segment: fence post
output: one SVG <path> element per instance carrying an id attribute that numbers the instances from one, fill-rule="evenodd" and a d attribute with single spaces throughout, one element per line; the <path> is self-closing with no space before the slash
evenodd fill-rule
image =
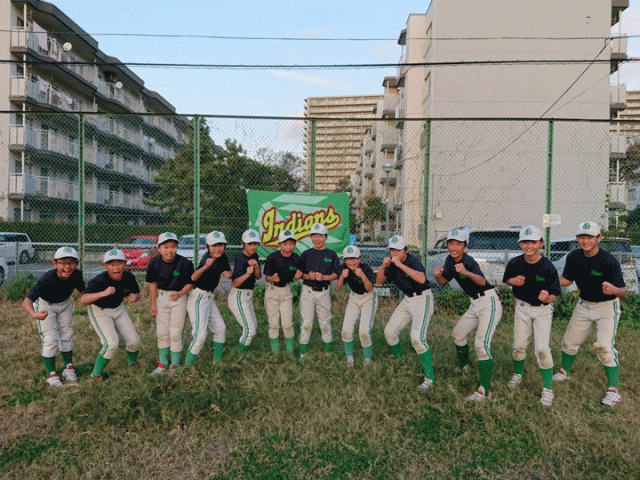
<path id="1" fill-rule="evenodd" d="M 547 162 L 546 209 L 545 212 L 548 217 L 552 212 L 552 190 L 553 168 L 553 152 L 554 120 L 552 119 L 548 121 L 548 139 Z M 551 227 L 549 224 L 545 229 L 545 255 L 548 259 L 550 255 Z"/>
<path id="2" fill-rule="evenodd" d="M 310 155 L 309 159 L 310 163 L 309 168 L 309 193 L 315 193 L 315 179 L 316 157 L 316 119 L 311 120 L 310 143 Z"/>
<path id="3" fill-rule="evenodd" d="M 422 255 L 425 268 L 427 268 L 428 248 L 428 236 L 429 214 L 430 177 L 430 151 L 431 129 L 431 120 L 426 120 L 424 127 L 425 139 L 424 168 L 423 166 L 424 174 L 423 213 L 423 228 Z"/>
<path id="4" fill-rule="evenodd" d="M 79 267 L 84 272 L 85 242 L 85 167 L 84 144 L 85 140 L 84 121 L 84 114 L 80 113 L 78 120 L 78 207 L 78 241 Z"/>
<path id="5" fill-rule="evenodd" d="M 194 144 L 194 182 L 193 186 L 194 190 L 193 195 L 193 210 L 194 214 L 193 218 L 194 246 L 194 264 L 197 268 L 199 261 L 199 248 L 200 226 L 200 142 L 200 125 L 201 119 L 198 115 L 193 118 Z"/>

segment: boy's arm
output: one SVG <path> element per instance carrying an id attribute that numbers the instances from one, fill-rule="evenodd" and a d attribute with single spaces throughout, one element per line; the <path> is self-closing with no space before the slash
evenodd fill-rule
<path id="1" fill-rule="evenodd" d="M 566 287 L 572 285 L 573 283 L 573 281 L 565 279 L 563 276 L 559 276 L 559 280 L 560 284 L 562 287 Z"/>
<path id="2" fill-rule="evenodd" d="M 619 298 L 624 298 L 626 295 L 626 289 L 623 287 L 617 287 L 609 282 L 603 282 L 602 287 L 603 293 L 607 295 L 614 295 Z"/>
<path id="3" fill-rule="evenodd" d="M 380 285 L 384 283 L 386 279 L 385 271 L 387 266 L 391 263 L 391 257 L 384 257 L 383 262 L 376 275 L 376 284 Z"/>
<path id="4" fill-rule="evenodd" d="M 341 291 L 344 285 L 345 280 L 348 275 L 349 271 L 347 267 L 344 267 L 343 271 L 342 272 L 337 279 L 336 288 L 337 291 Z"/>
<path id="5" fill-rule="evenodd" d="M 435 268 L 434 269 L 434 277 L 436 281 L 439 285 L 444 285 L 448 283 L 448 281 L 443 275 L 443 268 L 441 267 L 437 267 Z"/>
<path id="6" fill-rule="evenodd" d="M 47 317 L 48 313 L 45 309 L 37 313 L 33 307 L 33 302 L 27 297 L 23 300 L 22 306 L 23 310 L 30 315 L 33 319 L 38 320 L 43 320 Z"/>
<path id="7" fill-rule="evenodd" d="M 423 284 L 426 282 L 426 277 L 425 273 L 411 268 L 406 265 L 394 257 L 393 256 L 392 261 L 396 266 L 398 268 L 408 275 L 411 278 L 418 283 Z"/>
<path id="8" fill-rule="evenodd" d="M 88 306 L 100 299 L 113 294 L 117 291 L 113 286 L 109 286 L 108 288 L 101 292 L 91 293 L 84 293 L 80 298 L 80 303 L 83 305 Z"/>
<path id="9" fill-rule="evenodd" d="M 156 300 L 157 302 L 158 288 L 158 282 L 150 282 L 149 285 L 150 307 L 150 314 L 154 317 L 157 313 L 157 305 Z"/>

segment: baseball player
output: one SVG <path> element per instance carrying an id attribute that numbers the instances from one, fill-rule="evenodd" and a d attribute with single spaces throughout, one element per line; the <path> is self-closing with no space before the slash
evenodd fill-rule
<path id="1" fill-rule="evenodd" d="M 220 277 L 231 278 L 231 271 L 228 258 L 225 252 L 227 242 L 223 232 L 213 231 L 206 236 L 207 251 L 200 262 L 197 270 L 192 274 L 191 279 L 194 283 L 194 288 L 189 294 L 187 308 L 192 326 L 192 333 L 193 337 L 188 349 L 185 362 L 185 366 L 191 365 L 204 346 L 208 329 L 213 333 L 214 355 L 214 362 L 220 362 L 226 337 L 226 325 L 216 304 L 214 292 L 220 281 Z"/>
<path id="2" fill-rule="evenodd" d="M 92 326 L 98 335 L 103 346 L 97 357 L 91 377 L 94 382 L 100 382 L 103 378 L 103 371 L 118 349 L 119 335 L 123 338 L 126 347 L 129 366 L 133 369 L 140 368 L 137 359 L 141 343 L 140 338 L 122 301 L 127 297 L 132 304 L 139 300 L 139 286 L 134 275 L 125 268 L 126 258 L 121 250 L 115 249 L 105 252 L 103 259 L 104 271 L 89 281 L 86 290 L 79 300 L 83 305 L 88 306 L 89 319 Z"/>
<path id="3" fill-rule="evenodd" d="M 243 250 L 238 254 L 231 277 L 232 287 L 228 296 L 228 305 L 243 330 L 238 344 L 241 352 L 247 352 L 257 329 L 257 323 L 253 303 L 253 290 L 256 281 L 262 276 L 259 264 L 259 258 L 256 252 L 259 244 L 260 236 L 258 232 L 252 229 L 247 229 L 242 235 Z"/>
<path id="4" fill-rule="evenodd" d="M 383 284 L 388 278 L 403 292 L 405 296 L 392 314 L 384 330 L 384 335 L 394 357 L 402 357 L 402 348 L 399 337 L 401 330 L 411 323 L 410 336 L 412 344 L 421 362 L 425 378 L 424 382 L 418 387 L 419 391 L 425 392 L 433 387 L 435 379 L 432 355 L 426 339 L 429 324 L 433 311 L 433 297 L 423 264 L 420 260 L 409 252 L 405 238 L 396 234 L 389 241 L 388 247 L 391 255 L 385 258 L 376 276 L 376 284 Z"/>
<path id="5" fill-rule="evenodd" d="M 564 381 L 570 379 L 571 368 L 581 344 L 589 335 L 594 324 L 597 330 L 595 347 L 599 358 L 604 367 L 609 387 L 600 403 L 612 407 L 620 404 L 621 398 L 618 392 L 619 374 L 618 352 L 615 348 L 615 336 L 620 316 L 620 298 L 624 297 L 626 292 L 620 264 L 613 255 L 598 246 L 602 239 L 601 228 L 597 223 L 588 221 L 580 224 L 576 234 L 580 248 L 570 252 L 567 256 L 564 270 L 560 279 L 561 286 L 569 286 L 575 281 L 580 293 L 580 298 L 571 317 L 561 344 L 562 353 L 561 368 L 553 377 L 553 381 Z"/>
<path id="6" fill-rule="evenodd" d="M 317 312 L 318 321 L 325 350 L 328 354 L 332 349 L 332 342 L 330 282 L 337 279 L 340 272 L 340 261 L 337 254 L 324 245 L 328 236 L 327 228 L 322 223 L 317 223 L 312 226 L 310 235 L 314 248 L 307 249 L 301 254 L 300 265 L 303 282 L 300 300 L 302 323 L 300 337 L 300 358 L 304 359 L 307 351 L 313 326 L 314 312 Z"/>
<path id="7" fill-rule="evenodd" d="M 179 365 L 183 347 L 182 335 L 187 312 L 187 295 L 193 286 L 191 276 L 194 271 L 192 262 L 186 258 L 177 254 L 178 238 L 174 233 L 166 232 L 159 235 L 158 240 L 158 255 L 152 258 L 149 262 L 146 273 L 146 281 L 149 285 L 151 315 L 156 317 L 157 342 L 159 353 L 159 361 L 156 368 L 150 375 L 157 375 L 163 373 L 169 364 L 169 352 L 171 356 L 170 373 L 175 372 Z"/>
<path id="8" fill-rule="evenodd" d="M 474 345 L 478 360 L 479 378 L 479 388 L 466 400 L 473 401 L 480 401 L 489 396 L 490 383 L 493 369 L 493 361 L 490 350 L 491 341 L 500 318 L 502 309 L 500 300 L 493 286 L 487 282 L 477 262 L 464 251 L 467 246 L 467 236 L 465 230 L 452 230 L 447 236 L 447 246 L 449 254 L 445 260 L 444 267 L 437 267 L 433 270 L 436 281 L 439 285 L 444 285 L 453 279 L 457 281 L 461 288 L 472 300 L 469 308 L 458 321 L 452 332 L 453 339 L 456 346 L 459 368 L 464 372 L 469 362 L 469 349 L 467 338 L 471 331 L 476 330 Z"/>
<path id="9" fill-rule="evenodd" d="M 510 388 L 516 388 L 522 380 L 527 348 L 532 331 L 534 336 L 534 349 L 543 380 L 541 403 L 545 406 L 551 406 L 555 399 L 552 389 L 553 361 L 549 344 L 553 310 L 552 305 L 561 293 L 557 270 L 550 260 L 539 254 L 544 245 L 542 231 L 534 226 L 527 226 L 520 231 L 518 242 L 524 253 L 510 260 L 507 265 L 502 281 L 511 286 L 516 302 L 514 320 L 514 339 L 512 356 L 514 368 L 514 373 L 508 384 Z"/>
<path id="10" fill-rule="evenodd" d="M 279 333 L 279 319 L 281 323 L 284 335 L 286 351 L 289 356 L 293 356 L 294 342 L 294 335 L 292 307 L 292 295 L 289 283 L 300 278 L 303 273 L 299 270 L 300 256 L 294 252 L 297 239 L 291 230 L 284 230 L 278 235 L 279 250 L 272 253 L 266 259 L 264 269 L 265 280 L 270 284 L 265 291 L 264 302 L 269 324 L 269 337 L 272 352 L 278 353 L 280 348 Z"/>
<path id="11" fill-rule="evenodd" d="M 349 245 L 343 251 L 344 265 L 342 265 L 342 271 L 338 278 L 336 286 L 337 291 L 341 291 L 345 283 L 349 286 L 351 290 L 345 312 L 342 331 L 342 338 L 348 366 L 354 366 L 354 348 L 353 335 L 356 323 L 360 318 L 359 335 L 364 357 L 363 365 L 367 366 L 371 364 L 373 351 L 371 335 L 371 331 L 377 306 L 377 299 L 374 291 L 375 275 L 370 266 L 361 261 L 361 252 L 357 246 Z"/>
<path id="12" fill-rule="evenodd" d="M 85 288 L 82 272 L 77 268 L 79 257 L 78 252 L 72 248 L 67 246 L 59 248 L 55 253 L 52 263 L 54 268 L 41 276 L 23 301 L 22 308 L 37 322 L 38 332 L 42 341 L 41 353 L 46 371 L 46 382 L 53 387 L 61 387 L 62 383 L 56 370 L 56 355 L 59 350 L 64 363 L 64 369 L 62 375 L 66 382 L 77 383 L 77 377 L 73 365 L 73 356 L 74 338 L 73 325 L 74 321 L 72 292 L 75 288 L 82 294 Z"/>

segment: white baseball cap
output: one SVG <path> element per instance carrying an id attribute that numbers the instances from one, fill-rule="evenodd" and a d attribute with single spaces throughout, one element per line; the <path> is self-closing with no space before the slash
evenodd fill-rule
<path id="1" fill-rule="evenodd" d="M 169 232 L 165 232 L 159 235 L 157 245 L 159 246 L 168 241 L 173 241 L 178 242 L 178 238 L 175 233 Z"/>
<path id="2" fill-rule="evenodd" d="M 287 240 L 292 240 L 296 242 L 297 242 L 297 239 L 294 233 L 290 230 L 283 230 L 278 236 L 278 243 L 281 243 Z"/>
<path id="3" fill-rule="evenodd" d="M 227 244 L 227 242 L 225 236 L 222 232 L 216 231 L 212 231 L 207 235 L 206 240 L 206 244 L 211 246 L 219 244 Z"/>
<path id="4" fill-rule="evenodd" d="M 601 229 L 600 225 L 596 222 L 587 221 L 579 224 L 577 231 L 576 236 L 580 235 L 597 236 L 601 234 Z"/>
<path id="5" fill-rule="evenodd" d="M 457 229 L 455 229 L 450 231 L 447 235 L 447 241 L 452 240 L 456 240 L 462 242 L 468 242 L 467 230 Z"/>
<path id="6" fill-rule="evenodd" d="M 389 239 L 389 243 L 387 248 L 392 249 L 402 250 L 403 249 L 407 246 L 405 238 L 399 235 L 395 235 Z"/>
<path id="7" fill-rule="evenodd" d="M 257 231 L 252 229 L 249 229 L 242 233 L 242 242 L 245 243 L 259 243 L 260 241 L 260 235 Z"/>
<path id="8" fill-rule="evenodd" d="M 61 247 L 55 252 L 54 256 L 54 260 L 59 260 L 65 258 L 72 258 L 79 261 L 79 254 L 74 248 L 67 246 L 64 247 Z"/>
<path id="9" fill-rule="evenodd" d="M 519 237 L 518 242 L 527 241 L 539 241 L 543 239 L 543 235 L 541 230 L 535 226 L 530 225 L 523 228 L 519 233 Z"/>
<path id="10" fill-rule="evenodd" d="M 122 250 L 118 249 L 112 249 L 114 250 L 110 250 L 105 253 L 103 259 L 103 263 L 108 263 L 112 261 L 126 261 L 126 258 Z"/>
<path id="11" fill-rule="evenodd" d="M 312 226 L 310 234 L 318 234 L 327 235 L 328 233 L 326 226 L 320 223 L 317 223 Z"/>
<path id="12" fill-rule="evenodd" d="M 351 258 L 359 258 L 361 257 L 361 253 L 358 247 L 354 245 L 348 245 L 343 251 L 343 257 L 344 259 Z"/>

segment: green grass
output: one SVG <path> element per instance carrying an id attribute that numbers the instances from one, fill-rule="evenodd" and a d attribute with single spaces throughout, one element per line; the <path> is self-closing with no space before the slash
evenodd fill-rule
<path id="1" fill-rule="evenodd" d="M 541 380 L 531 347 L 528 353 L 524 381 L 516 392 L 505 386 L 512 373 L 510 355 L 513 323 L 508 312 L 511 299 L 505 298 L 506 313 L 495 334 L 492 349 L 495 362 L 491 399 L 476 405 L 463 401 L 477 387 L 477 362 L 466 376 L 458 375 L 450 332 L 465 299 L 449 293 L 438 300 L 427 338 L 433 351 L 437 380 L 436 389 L 423 396 L 415 389 L 423 377 L 405 329 L 402 338 L 405 354 L 401 359 L 391 359 L 381 331 L 395 304 L 386 298 L 381 302 L 374 329 L 374 364 L 365 370 L 356 338 L 356 368 L 346 368 L 342 351 L 340 314 L 334 316 L 334 352 L 328 359 L 324 354 L 316 325 L 305 363 L 270 353 L 264 308 L 257 303 L 259 327 L 250 356 L 240 354 L 236 346 L 241 330 L 222 299 L 219 304 L 228 325 L 228 338 L 222 365 L 212 366 L 211 338 L 194 366 L 174 375 L 148 376 L 157 361 L 154 321 L 145 302 L 128 307 L 143 342 L 142 371 L 129 371 L 123 348 L 107 368 L 107 378 L 99 385 L 88 380 L 100 342 L 77 304 L 75 361 L 80 384 L 54 390 L 45 385 L 36 327 L 20 308 L 20 302 L 3 301 L 3 332 L 0 343 L 0 435 L 0 478 L 172 478 L 239 479 L 326 478 L 330 479 L 445 478 L 485 479 L 490 478 L 637 478 L 640 471 L 638 401 L 640 378 L 640 340 L 637 297 L 626 299 L 617 338 L 620 353 L 622 405 L 613 410 L 598 405 L 606 385 L 604 374 L 593 347 L 593 335 L 586 341 L 574 365 L 572 381 L 555 386 L 556 404 L 548 409 L 539 404 Z M 557 363 L 559 356 L 559 344 L 575 299 L 567 296 L 559 306 L 552 333 L 552 350 Z M 343 292 L 334 298 L 334 312 L 343 312 L 347 297 Z M 190 340 L 190 326 L 185 328 L 185 340 Z"/>

